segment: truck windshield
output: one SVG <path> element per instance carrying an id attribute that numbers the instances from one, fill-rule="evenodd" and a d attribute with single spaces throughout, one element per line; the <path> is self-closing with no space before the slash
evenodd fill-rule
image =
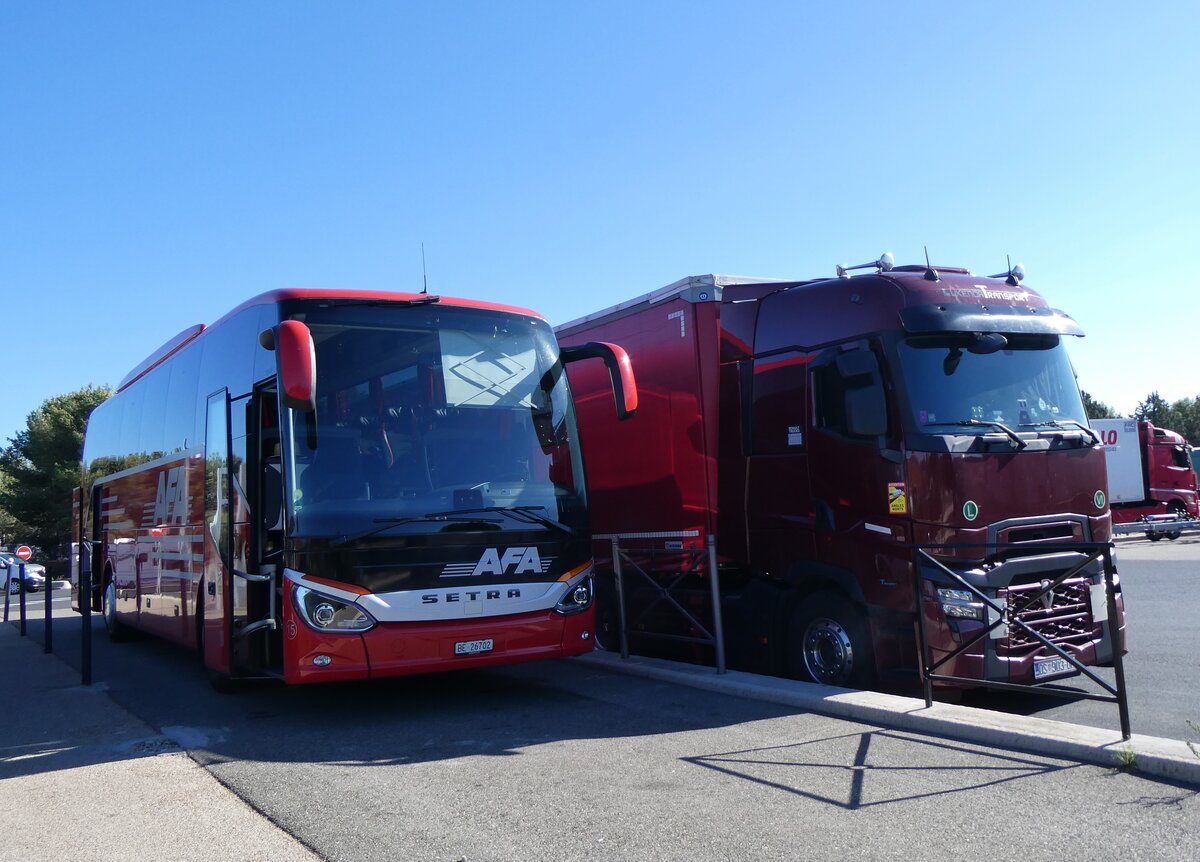
<path id="1" fill-rule="evenodd" d="M 289 412 L 288 503 L 291 535 L 342 538 L 438 531 L 580 529 L 585 526 L 585 500 L 575 418 L 554 335 L 547 323 L 533 317 L 481 309 L 379 303 L 330 305 L 291 315 L 307 323 L 316 347 L 316 413 Z"/>
<path id="2" fill-rule="evenodd" d="M 944 433 L 944 427 L 962 424 L 962 433 L 993 433 L 996 422 L 1015 430 L 1034 430 L 1038 425 L 1053 427 L 1054 422 L 1087 424 L 1086 416 L 1070 361 L 1058 335 L 1010 335 L 1002 339 L 965 333 L 909 337 L 899 344 L 899 362 L 907 393 L 911 421 L 924 433 Z"/>

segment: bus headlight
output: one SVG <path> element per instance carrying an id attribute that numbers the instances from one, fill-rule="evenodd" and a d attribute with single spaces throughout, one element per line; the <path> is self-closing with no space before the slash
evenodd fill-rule
<path id="1" fill-rule="evenodd" d="M 375 625 L 375 620 L 358 606 L 341 601 L 297 585 L 294 591 L 294 604 L 298 613 L 311 627 L 319 631 L 348 631 L 359 632 L 368 630 Z"/>
<path id="2" fill-rule="evenodd" d="M 593 599 L 593 584 L 592 579 L 590 575 L 568 583 L 564 597 L 557 603 L 555 610 L 561 614 L 570 615 L 582 612 L 591 606 Z"/>

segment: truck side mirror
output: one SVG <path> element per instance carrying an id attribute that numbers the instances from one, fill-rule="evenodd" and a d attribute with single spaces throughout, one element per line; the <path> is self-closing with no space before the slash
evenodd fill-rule
<path id="1" fill-rule="evenodd" d="M 879 371 L 878 360 L 874 353 L 869 350 L 854 350 L 838 354 L 835 360 L 836 366 L 839 376 L 846 380 L 856 377 L 874 374 Z"/>
<path id="2" fill-rule="evenodd" d="M 867 437 L 876 437 L 887 433 L 887 409 L 885 392 L 879 376 L 879 365 L 877 356 L 870 350 L 854 350 L 841 353 L 835 359 L 836 368 L 845 390 L 845 412 L 846 430 L 854 436 Z"/>
<path id="3" fill-rule="evenodd" d="M 599 358 L 603 360 L 609 372 L 615 399 L 617 418 L 622 421 L 632 417 L 635 413 L 638 405 L 638 392 L 630 358 L 624 349 L 617 345 L 605 342 L 591 342 L 581 345 L 562 348 L 560 355 L 563 365 L 590 358 Z"/>
<path id="4" fill-rule="evenodd" d="M 280 387 L 281 399 L 286 406 L 307 413 L 315 412 L 315 385 L 316 367 L 315 348 L 310 331 L 303 322 L 288 319 L 272 329 L 264 330 L 258 338 L 263 347 L 276 353 L 277 371 Z"/>
<path id="5" fill-rule="evenodd" d="M 868 385 L 847 389 L 845 395 L 845 410 L 847 429 L 851 435 L 866 437 L 877 437 L 887 433 L 887 420 L 886 399 L 882 384 L 877 381 L 873 381 Z"/>

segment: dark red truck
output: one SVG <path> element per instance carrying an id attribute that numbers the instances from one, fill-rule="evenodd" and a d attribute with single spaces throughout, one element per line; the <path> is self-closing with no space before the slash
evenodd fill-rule
<path id="1" fill-rule="evenodd" d="M 619 424 L 612 415 L 610 382 L 600 370 L 577 365 L 569 370 L 580 418 L 594 533 L 627 535 L 691 532 L 694 539 L 660 541 L 664 549 L 716 540 L 729 664 L 832 683 L 862 687 L 918 669 L 915 575 L 921 577 L 922 608 L 934 662 L 983 628 L 988 611 L 933 565 L 914 566 L 913 545 L 990 545 L 937 551 L 936 559 L 1009 608 L 1088 557 L 1069 544 L 1110 541 L 1104 451 L 1090 430 L 1063 340 L 1083 334 L 1078 324 L 1020 283 L 1021 271 L 983 278 L 964 269 L 894 266 L 886 255 L 871 274 L 804 281 L 781 281 L 710 275 L 692 277 L 556 328 L 561 344 L 612 341 L 626 349 L 638 374 L 640 405 L 636 418 Z M 1021 618 L 1086 665 L 1111 662 L 1114 642 L 1100 559 L 1028 609 Z M 947 667 L 954 676 L 1010 682 L 1039 681 L 1076 672 L 1018 627 L 1001 627 Z M 1118 626 L 1123 641 L 1123 605 L 1117 592 Z"/>

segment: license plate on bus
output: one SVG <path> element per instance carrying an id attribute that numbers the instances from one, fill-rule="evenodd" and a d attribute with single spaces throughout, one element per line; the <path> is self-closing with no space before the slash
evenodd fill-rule
<path id="1" fill-rule="evenodd" d="M 1034 662 L 1034 679 L 1038 680 L 1065 675 L 1078 673 L 1078 669 L 1065 659 L 1061 658 L 1053 658 Z"/>
<path id="2" fill-rule="evenodd" d="M 494 649 L 494 639 L 485 639 L 455 643 L 454 650 L 455 655 L 472 655 L 490 652 Z"/>

